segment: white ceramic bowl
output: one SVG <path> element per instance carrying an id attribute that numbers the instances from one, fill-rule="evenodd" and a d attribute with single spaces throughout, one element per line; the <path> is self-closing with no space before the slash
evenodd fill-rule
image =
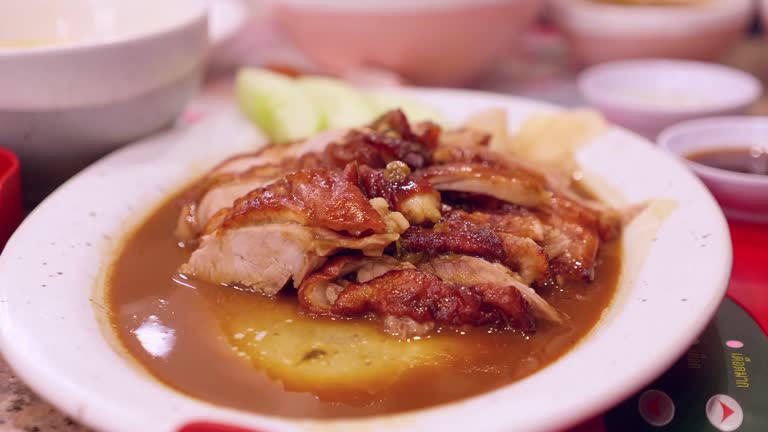
<path id="1" fill-rule="evenodd" d="M 30 2 L 0 1 L 0 143 L 16 152 L 21 159 L 27 199 L 33 201 L 88 163 L 120 145 L 169 125 L 193 93 L 199 82 L 207 48 L 207 24 L 205 3 L 201 0 L 107 0 L 97 1 L 75 0 L 39 0 Z"/>
<path id="2" fill-rule="evenodd" d="M 754 12 L 753 0 L 717 0 L 689 6 L 633 6 L 598 3 L 591 0 L 550 0 L 551 10 L 556 21 L 565 34 L 573 58 L 580 64 L 592 64 L 621 59 L 665 57 L 704 60 L 713 60 L 721 55 L 743 35 Z"/>
<path id="3" fill-rule="evenodd" d="M 189 128 L 181 128 L 125 148 L 98 162 L 65 184 L 32 212 L 9 242 L 0 259 L 0 345 L 4 357 L 24 381 L 76 421 L 110 432 L 172 432 L 187 422 L 205 420 L 222 422 L 269 432 L 308 431 L 525 431 L 560 430 L 612 407 L 660 375 L 686 351 L 713 316 L 724 296 L 731 264 L 731 246 L 726 222 L 713 197 L 684 164 L 635 135 L 615 127 L 607 130 L 577 153 L 586 171 L 601 178 L 629 204 L 654 198 L 666 200 L 643 214 L 624 232 L 624 263 L 617 295 L 594 330 L 570 352 L 544 369 L 516 383 L 473 398 L 397 415 L 331 421 L 287 419 L 254 414 L 216 406 L 186 396 L 157 382 L 115 344 L 99 294 L 103 289 L 104 272 L 122 238 L 162 201 L 230 153 L 254 150 L 255 130 L 233 110 L 226 110 Z M 516 130 L 529 115 L 555 109 L 541 103 L 504 96 L 460 91 L 418 90 L 406 94 L 442 109 L 451 120 L 459 121 L 481 108 L 502 107 L 507 110 L 510 127 Z"/>
<path id="4" fill-rule="evenodd" d="M 581 73 L 578 78 L 578 88 L 583 98 L 604 113 L 609 120 L 653 139 L 666 127 L 685 120 L 708 116 L 741 114 L 761 96 L 763 86 L 756 78 L 742 71 L 717 64 L 693 61 L 656 59 L 611 62 L 591 67 Z"/>
<path id="5" fill-rule="evenodd" d="M 768 149 L 768 117 L 743 117 L 722 117 L 702 119 L 685 122 L 675 125 L 663 131 L 658 140 L 660 146 L 686 160 L 689 166 L 703 181 L 714 195 L 729 217 L 756 222 L 768 222 L 768 175 L 745 174 L 711 167 L 687 160 L 685 157 L 695 152 L 718 149 L 741 148 L 758 145 Z"/>

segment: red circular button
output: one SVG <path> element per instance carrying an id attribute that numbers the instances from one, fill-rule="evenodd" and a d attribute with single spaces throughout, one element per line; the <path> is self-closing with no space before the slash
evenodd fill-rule
<path id="1" fill-rule="evenodd" d="M 638 403 L 638 409 L 641 416 L 650 425 L 659 427 L 664 426 L 670 423 L 674 417 L 675 411 L 675 405 L 671 398 L 664 392 L 659 390 L 652 389 L 644 392 L 640 397 Z"/>

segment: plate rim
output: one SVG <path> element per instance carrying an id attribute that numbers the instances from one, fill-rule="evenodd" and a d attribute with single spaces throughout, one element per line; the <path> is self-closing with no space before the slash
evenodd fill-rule
<path id="1" fill-rule="evenodd" d="M 104 429 L 110 429 L 115 426 L 113 417 L 95 416 L 80 419 L 80 408 L 70 399 L 72 393 L 61 390 L 68 389 L 75 392 L 77 385 L 58 375 L 55 367 L 51 369 L 51 363 L 35 363 L 30 357 L 28 341 L 20 341 L 12 336 L 13 323 L 7 322 L 9 303 L 5 301 L 5 290 L 0 283 L 0 312 L 0 347 L 10 367 L 36 392 L 60 409 L 92 426 Z M 566 427 L 604 411 L 613 404 L 630 395 L 660 374 L 678 358 L 679 354 L 667 354 L 664 360 L 655 362 L 656 366 L 646 366 L 644 373 L 634 373 L 634 381 L 609 395 L 603 395 L 602 400 L 578 407 L 582 412 L 579 416 L 569 415 L 565 420 L 559 419 L 544 426 L 540 424 L 533 428 L 546 429 L 553 427 Z M 109 166 L 112 162 L 155 139 L 169 139 L 165 133 L 133 144 L 117 151 L 101 159 L 85 170 L 65 183 L 31 214 L 17 232 L 18 236 L 14 235 L 0 260 L 0 268 L 4 269 L 9 264 L 8 252 L 20 241 L 13 238 L 22 237 L 30 228 L 24 228 L 37 220 L 37 214 L 47 211 L 47 203 L 73 192 L 68 191 L 77 186 L 81 179 L 90 176 L 100 167 Z M 412 88 L 400 91 L 418 97 L 422 95 L 446 95 L 450 97 L 479 99 L 492 98 L 503 102 L 506 108 L 516 104 L 527 111 L 560 109 L 553 105 L 529 99 L 496 93 L 448 89 L 424 89 Z M 694 335 L 690 329 L 686 338 L 691 342 L 704 328 L 714 315 L 725 293 L 730 272 L 732 256 L 730 247 L 722 254 L 724 271 L 720 272 L 723 279 L 719 284 L 722 296 L 716 299 L 712 296 L 706 310 L 698 314 L 698 320 L 691 325 L 697 330 Z M 369 424 L 381 419 L 392 420 L 451 408 L 459 404 L 465 404 L 466 400 L 455 402 L 423 410 L 399 414 L 393 416 L 369 417 L 359 420 L 342 419 L 337 422 L 329 421 L 319 422 L 288 419 L 292 426 L 327 424 L 360 426 L 361 422 Z M 267 425 L 273 430 L 286 430 L 288 423 L 280 418 L 248 413 L 214 405 L 194 399 L 192 400 L 221 412 L 227 422 L 231 418 L 259 418 L 262 425 Z M 94 401 L 99 395 L 91 395 L 90 400 L 86 397 L 81 406 L 110 405 L 106 400 Z M 730 239 L 724 217 L 715 204 L 721 223 L 720 230 L 730 245 Z M 637 141 L 649 142 L 644 138 L 619 128 L 613 128 Z M 697 182 L 702 191 L 708 195 L 713 204 L 714 200 L 699 180 L 686 170 L 687 175 Z M 498 421 L 487 426 L 505 427 L 512 423 Z M 585 344 L 589 336 L 563 357 L 569 357 L 575 349 Z M 685 167 L 672 156 L 665 153 L 665 157 L 676 162 L 679 168 Z M 146 208 L 138 219 L 142 220 L 152 211 Z M 169 389 L 180 397 L 190 398 L 182 393 Z M 5 280 L 7 272 L 0 272 L 0 281 Z M 651 148 L 650 151 L 662 153 L 658 148 Z M 195 127 L 205 127 L 205 121 Z M 681 354 L 687 345 L 679 349 Z M 121 232 L 120 237 L 124 236 L 127 232 Z M 46 379 L 41 379 L 40 375 L 44 375 Z M 538 372 L 528 377 L 535 377 Z M 483 398 L 487 393 L 477 397 Z"/>

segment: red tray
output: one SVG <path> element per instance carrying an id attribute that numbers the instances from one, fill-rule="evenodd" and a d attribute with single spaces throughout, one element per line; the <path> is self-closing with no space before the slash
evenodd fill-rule
<path id="1" fill-rule="evenodd" d="M 731 222 L 730 226 L 734 252 L 734 262 L 728 294 L 732 299 L 749 312 L 756 322 L 760 325 L 764 332 L 768 333 L 768 225 L 737 222 Z"/>
<path id="2" fill-rule="evenodd" d="M 9 150 L 0 147 L 0 252 L 5 244 L 22 219 L 22 207 L 21 190 L 20 169 L 18 160 L 15 154 Z"/>

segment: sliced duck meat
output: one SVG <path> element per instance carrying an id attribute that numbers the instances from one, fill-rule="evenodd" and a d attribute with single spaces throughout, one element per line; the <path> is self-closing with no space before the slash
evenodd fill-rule
<path id="1" fill-rule="evenodd" d="M 327 229 L 308 227 L 292 223 L 270 223 L 259 225 L 219 230 L 202 238 L 200 246 L 193 252 L 188 262 L 180 267 L 180 272 L 211 282 L 242 287 L 273 296 L 292 280 L 297 287 L 306 276 L 324 263 L 327 257 L 341 250 L 358 250 L 365 254 L 381 255 L 386 247 L 398 238 L 397 233 L 380 233 L 359 238 L 343 235 Z"/>
<path id="2" fill-rule="evenodd" d="M 509 203 L 538 209 L 581 224 L 595 227 L 603 240 L 614 239 L 621 229 L 621 213 L 596 201 L 582 197 L 570 189 L 570 180 L 564 180 L 561 176 L 539 171 L 525 163 L 496 152 L 481 148 L 465 147 L 440 147 L 433 153 L 433 160 L 436 165 L 420 172 L 439 190 L 486 195 Z M 522 182 L 518 187 L 502 190 L 495 188 L 513 185 L 517 181 Z M 546 191 L 546 196 L 530 194 L 538 189 Z M 485 169 L 472 168 L 480 165 Z M 468 177 L 475 177 L 471 182 Z"/>
<path id="3" fill-rule="evenodd" d="M 514 287 L 529 304 L 533 313 L 536 317 L 558 323 L 563 321 L 562 316 L 540 296 L 534 289 L 520 281 L 519 276 L 501 264 L 490 262 L 480 258 L 458 255 L 446 255 L 431 258 L 419 264 L 418 269 L 435 275 L 444 281 L 464 285 L 494 284 L 494 285 Z"/>
<path id="4" fill-rule="evenodd" d="M 548 212 L 536 212 L 503 203 L 496 205 L 486 202 L 486 207 L 481 211 L 468 212 L 451 208 L 443 212 L 443 222 L 449 229 L 458 230 L 480 227 L 531 239 L 541 246 L 549 263 L 550 274 L 561 288 L 569 281 L 591 280 L 594 276 L 594 269 L 597 263 L 597 254 L 601 240 L 597 230 L 590 225 L 583 225 Z"/>
<path id="5" fill-rule="evenodd" d="M 381 255 L 387 246 L 398 239 L 401 232 L 408 228 L 408 222 L 401 214 L 389 211 L 388 204 L 381 197 L 369 201 L 357 186 L 356 167 L 350 164 L 344 171 L 322 169 L 301 171 L 291 174 L 236 201 L 233 207 L 220 211 L 208 224 L 205 234 L 188 262 L 181 267 L 181 272 L 193 275 L 212 282 L 242 285 L 270 294 L 276 293 L 291 279 L 297 287 L 306 275 L 323 263 L 326 257 L 344 249 L 359 250 L 368 255 Z"/>
<path id="6" fill-rule="evenodd" d="M 418 270 L 411 264 L 388 256 L 376 257 L 350 256 L 336 256 L 327 262 L 300 285 L 298 296 L 300 304 L 310 312 L 327 315 L 354 316 L 371 312 L 377 315 L 388 333 L 401 337 L 410 337 L 427 333 L 436 325 L 471 325 L 504 324 L 517 329 L 531 331 L 535 329 L 534 314 L 559 323 L 560 316 L 530 288 L 515 280 L 510 271 L 478 259 L 465 257 L 452 260 L 442 257 L 421 265 Z M 489 275 L 471 277 L 468 272 L 490 270 Z"/>
<path id="7" fill-rule="evenodd" d="M 591 281 L 594 277 L 594 273 L 597 263 L 597 256 L 600 243 L 600 238 L 597 230 L 554 215 L 543 215 L 542 218 L 547 227 L 544 243 L 544 248 L 550 260 L 550 267 L 559 285 L 563 286 L 568 280 L 580 280 Z"/>
<path id="8" fill-rule="evenodd" d="M 583 198 L 571 191 L 560 190 L 552 196 L 549 207 L 542 211 L 561 219 L 570 221 L 584 227 L 588 227 L 596 230 L 602 240 L 611 240 L 616 238 L 621 231 L 622 223 L 622 214 L 618 211 L 595 201 Z"/>
<path id="9" fill-rule="evenodd" d="M 201 234 L 212 217 L 221 210 L 231 207 L 237 199 L 256 189 L 263 187 L 283 177 L 286 171 L 280 165 L 263 165 L 252 168 L 244 173 L 223 175 L 215 179 L 210 178 L 200 184 L 190 192 L 184 202 L 176 230 L 176 237 L 185 242 L 192 242 Z"/>
<path id="10" fill-rule="evenodd" d="M 333 305 L 341 291 L 351 282 L 365 283 L 392 270 L 409 269 L 415 268 L 412 264 L 386 255 L 370 257 L 355 255 L 341 255 L 328 260 L 323 267 L 306 278 L 299 287 L 298 296 L 299 303 L 310 312 L 321 314 L 329 314 Z"/>
<path id="11" fill-rule="evenodd" d="M 544 239 L 545 226 L 537 215 L 521 207 L 506 205 L 496 212 L 476 211 L 467 211 L 450 208 L 444 209 L 442 223 L 450 229 L 462 230 L 478 227 L 486 228 L 520 237 L 529 238 L 540 244 Z"/>
<path id="12" fill-rule="evenodd" d="M 523 283 L 528 284 L 535 282 L 543 285 L 550 280 L 549 265 L 544 249 L 531 239 L 497 231 L 494 228 L 479 226 L 466 222 L 461 224 L 441 223 L 432 228 L 418 227 L 412 227 L 402 234 L 400 244 L 401 252 L 407 253 L 418 252 L 431 256 L 447 254 L 455 254 L 479 257 L 502 263 L 520 274 Z"/>
<path id="13" fill-rule="evenodd" d="M 535 323 L 528 304 L 516 288 L 488 283 L 468 286 L 443 281 L 437 276 L 414 269 L 403 269 L 390 271 L 365 283 L 351 282 L 340 292 L 331 307 L 331 313 L 340 316 L 356 316 L 372 312 L 385 321 L 386 317 L 409 318 L 418 323 L 432 323 L 446 325 L 481 325 L 498 324 L 525 331 L 535 331 Z"/>

